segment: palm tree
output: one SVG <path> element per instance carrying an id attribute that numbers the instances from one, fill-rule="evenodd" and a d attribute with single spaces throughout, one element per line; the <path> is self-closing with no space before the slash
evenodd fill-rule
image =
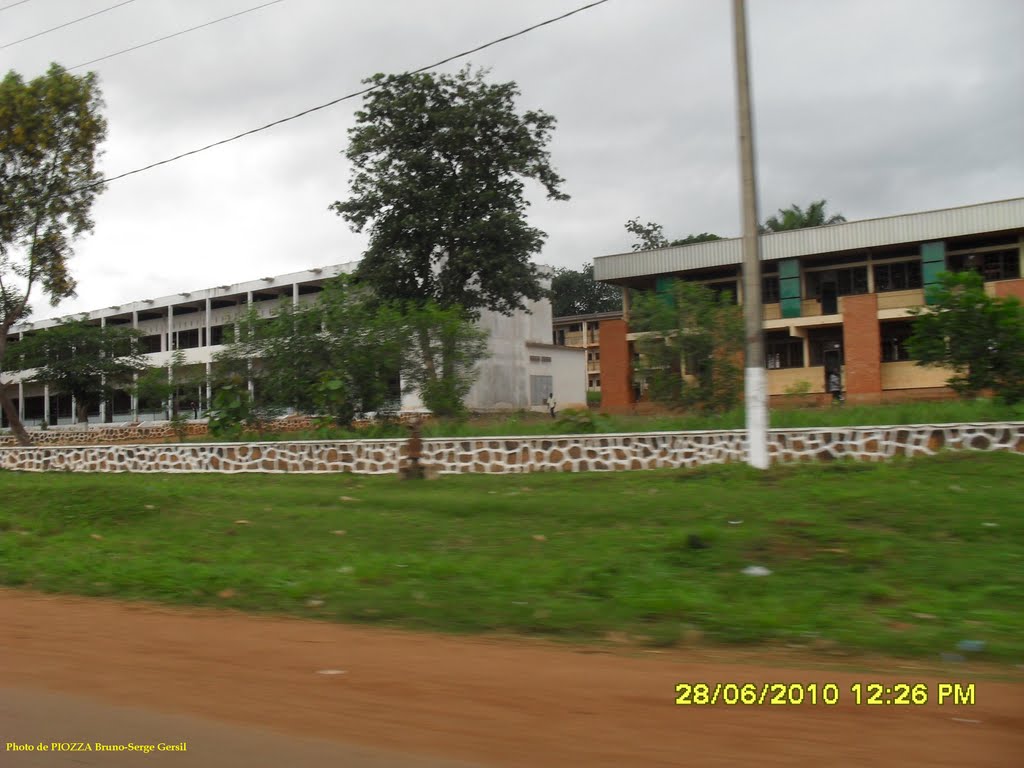
<path id="1" fill-rule="evenodd" d="M 847 222 L 843 214 L 836 214 L 826 217 L 826 199 L 810 202 L 805 211 L 795 204 L 785 209 L 780 209 L 777 215 L 768 218 L 760 229 L 762 233 L 783 231 L 804 228 L 837 224 Z"/>

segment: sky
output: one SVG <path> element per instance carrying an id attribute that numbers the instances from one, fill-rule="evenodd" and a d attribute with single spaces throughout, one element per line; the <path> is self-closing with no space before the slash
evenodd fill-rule
<path id="1" fill-rule="evenodd" d="M 1024 3 L 1019 0 L 747 0 L 760 217 L 821 198 L 850 221 L 1024 196 Z M 610 0 L 602 5 L 445 66 L 450 73 L 467 64 L 490 68 L 490 80 L 518 83 L 520 110 L 543 109 L 558 120 L 549 149 L 570 201 L 548 201 L 539 185 L 529 182 L 529 222 L 549 235 L 536 263 L 577 268 L 599 256 L 630 250 L 632 239 L 623 226 L 632 218 L 661 223 L 670 239 L 704 231 L 738 237 L 741 225 L 732 13 L 729 0 Z M 398 73 L 423 66 L 586 4 L 586 0 L 375 0 L 282 0 L 260 10 L 88 66 L 99 74 L 109 128 L 100 170 L 110 177 L 234 135 L 348 94 L 374 73 Z M 348 194 L 350 167 L 343 154 L 360 100 L 354 99 L 224 146 L 110 183 L 94 206 L 95 231 L 77 242 L 70 269 L 78 282 L 77 296 L 52 307 L 36 300 L 34 320 L 359 259 L 368 242 L 327 207 Z M 60 30 L 12 45 L 14 41 L 116 4 L 119 0 L 29 0 L 0 11 L 0 69 L 38 77 L 52 61 L 71 66 L 259 5 L 267 0 L 137 0 Z"/>

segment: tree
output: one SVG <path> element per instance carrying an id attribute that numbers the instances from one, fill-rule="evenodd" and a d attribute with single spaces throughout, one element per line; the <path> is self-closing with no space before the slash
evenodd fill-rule
<path id="1" fill-rule="evenodd" d="M 718 235 L 710 233 L 692 234 L 680 239 L 669 241 L 664 235 L 662 224 L 651 222 L 642 225 L 638 217 L 627 222 L 625 226 L 626 230 L 635 236 L 638 241 L 632 245 L 632 251 L 639 251 L 674 246 L 683 246 L 703 242 L 715 241 L 721 239 Z"/>
<path id="2" fill-rule="evenodd" d="M 444 308 L 431 302 L 423 306 L 408 310 L 405 314 L 410 335 L 403 370 L 408 390 L 418 391 L 426 407 L 435 414 L 441 416 L 460 416 L 464 411 L 464 400 L 477 376 L 476 364 L 488 355 L 487 333 L 473 322 L 458 308 Z"/>
<path id="3" fill-rule="evenodd" d="M 331 415 L 339 423 L 347 425 L 357 413 L 379 410 L 394 395 L 408 335 L 405 321 L 395 308 L 379 301 L 366 285 L 357 284 L 346 275 L 328 282 L 315 303 L 296 306 L 284 301 L 273 318 L 262 318 L 254 311 L 239 320 L 239 334 L 216 359 L 220 379 L 255 380 L 256 399 L 251 407 L 294 408 L 301 412 Z"/>
<path id="4" fill-rule="evenodd" d="M 370 243 L 357 272 L 382 298 L 423 305 L 432 301 L 442 308 L 462 307 L 471 319 L 483 308 L 505 313 L 524 308 L 524 299 L 536 300 L 544 296 L 537 267 L 528 260 L 541 249 L 546 234 L 527 225 L 523 183 L 531 178 L 541 183 L 550 199 L 568 200 L 560 190 L 563 180 L 552 168 L 547 147 L 556 119 L 541 111 L 516 112 L 516 83 L 487 84 L 484 71 L 471 72 L 469 66 L 454 75 L 432 74 L 376 75 L 364 82 L 373 86 L 350 134 L 346 156 L 354 166 L 349 199 L 330 206 L 358 232 L 369 230 Z"/>
<path id="5" fill-rule="evenodd" d="M 593 278 L 594 270 L 593 264 L 584 264 L 580 270 L 564 268 L 556 269 L 551 284 L 552 313 L 556 317 L 583 314 L 618 311 L 622 309 L 621 287 L 597 282 Z"/>
<path id="6" fill-rule="evenodd" d="M 70 321 L 25 336 L 11 351 L 10 358 L 17 352 L 17 363 L 7 363 L 20 369 L 35 369 L 31 379 L 75 397 L 78 423 L 87 423 L 88 412 L 100 403 L 111 398 L 116 390 L 131 388 L 133 381 L 133 375 L 147 367 L 138 349 L 138 342 L 142 335 L 139 331 L 121 326 L 98 326 L 79 321 Z"/>
<path id="7" fill-rule="evenodd" d="M 777 214 L 767 219 L 760 229 L 761 233 L 775 232 L 837 224 L 846 222 L 845 217 L 841 214 L 826 216 L 826 199 L 810 202 L 806 210 L 795 204 L 786 209 L 780 209 Z"/>
<path id="8" fill-rule="evenodd" d="M 631 317 L 631 328 L 641 334 L 635 341 L 642 360 L 637 373 L 646 380 L 652 398 L 667 405 L 686 408 L 697 407 L 709 410 L 723 410 L 736 406 L 742 392 L 742 361 L 744 338 L 744 325 L 741 311 L 728 297 L 698 284 L 676 280 L 669 291 L 657 293 L 649 292 L 636 296 Z"/>
<path id="9" fill-rule="evenodd" d="M 135 391 L 140 403 L 160 403 L 169 410 L 167 415 L 179 438 L 185 440 L 188 416 L 181 412 L 183 406 L 187 411 L 198 407 L 196 389 L 206 383 L 205 370 L 187 364 L 184 350 L 178 349 L 173 352 L 169 367 L 150 367 L 137 381 Z"/>
<path id="10" fill-rule="evenodd" d="M 962 396 L 975 396 L 983 390 L 991 390 L 1008 402 L 1014 403 L 1024 400 L 1024 307 L 1016 297 L 994 298 L 986 294 L 982 276 L 973 271 L 954 274 L 943 273 L 937 286 L 930 289 L 931 306 L 911 309 L 911 313 L 915 318 L 912 335 L 908 343 L 910 355 L 922 366 L 940 366 L 952 369 L 955 373 L 947 383 Z"/>
<path id="11" fill-rule="evenodd" d="M 90 214 L 102 176 L 97 171 L 98 148 L 106 134 L 106 124 L 101 114 L 102 102 L 95 72 L 76 77 L 54 63 L 46 74 L 28 82 L 11 70 L 0 83 L 0 275 L 0 367 L 6 354 L 8 333 L 13 325 L 31 313 L 30 302 L 34 289 L 49 297 L 51 306 L 74 294 L 75 282 L 67 268 L 74 240 L 94 228 Z M 31 442 L 9 395 L 0 385 L 0 403 L 20 444 Z"/>

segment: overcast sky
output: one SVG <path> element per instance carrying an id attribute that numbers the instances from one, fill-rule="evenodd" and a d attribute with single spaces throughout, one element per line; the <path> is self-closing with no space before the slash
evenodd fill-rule
<path id="1" fill-rule="evenodd" d="M 1024 196 L 1024 3 L 1020 0 L 748 0 L 761 220 L 781 207 L 822 198 L 851 220 Z M 470 63 L 491 68 L 491 79 L 519 83 L 521 109 L 542 108 L 559 120 L 550 150 L 572 200 L 552 203 L 531 187 L 531 222 L 550 235 L 538 263 L 577 267 L 596 256 L 628 250 L 632 241 L 622 225 L 633 216 L 662 223 L 669 238 L 708 230 L 727 237 L 741 233 L 731 13 L 729 0 L 613 0 L 596 8 L 472 56 Z M 261 10 L 91 66 L 100 76 L 110 130 L 101 167 L 108 177 L 276 120 L 356 90 L 367 75 L 410 70 L 583 5 L 585 0 L 361 0 L 284 0 Z M 353 100 L 222 147 L 111 184 L 96 203 L 96 231 L 78 243 L 72 265 L 79 294 L 55 309 L 35 301 L 36 319 L 358 259 L 367 243 L 327 207 L 348 192 L 349 166 L 342 154 L 359 100 Z M 0 50 L 0 68 L 34 78 L 54 60 L 67 67 L 245 9 L 266 0 L 137 0 L 79 24 Z M 118 0 L 33 0 L 0 12 L 0 46 L 109 6 Z"/>

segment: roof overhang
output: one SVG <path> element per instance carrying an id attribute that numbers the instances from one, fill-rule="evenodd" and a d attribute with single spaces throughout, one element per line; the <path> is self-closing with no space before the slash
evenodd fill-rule
<path id="1" fill-rule="evenodd" d="M 926 242 L 954 237 L 1024 229 L 1024 197 L 1001 201 L 774 233 L 760 236 L 761 260 L 766 261 L 813 255 L 860 250 L 909 243 Z M 692 270 L 742 264 L 742 239 L 734 238 L 695 244 L 597 257 L 594 261 L 594 278 L 598 281 L 609 282 L 654 275 L 670 274 Z"/>

